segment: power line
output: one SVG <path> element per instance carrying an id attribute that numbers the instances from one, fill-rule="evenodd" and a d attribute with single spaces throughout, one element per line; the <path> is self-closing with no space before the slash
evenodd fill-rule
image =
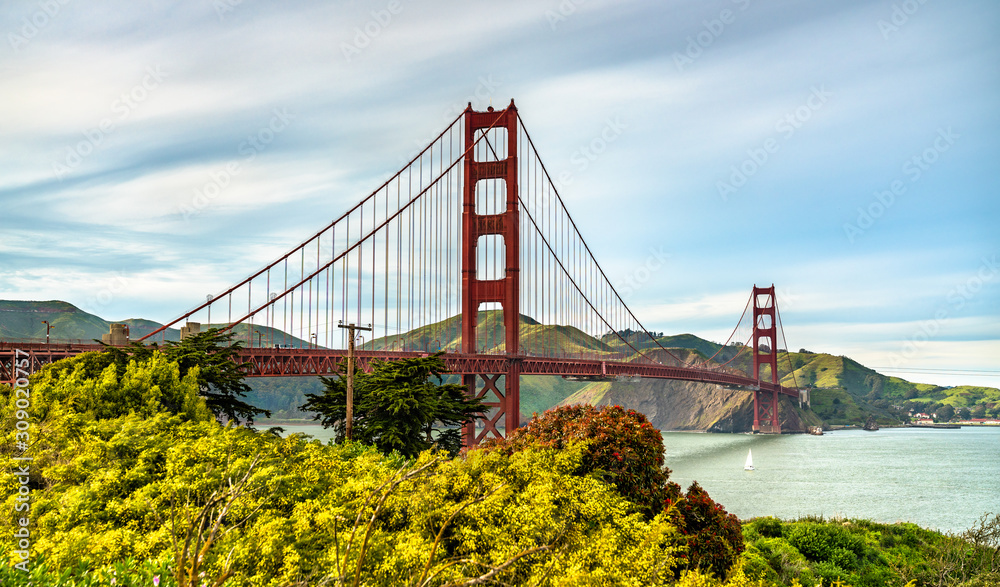
<path id="1" fill-rule="evenodd" d="M 870 369 L 891 372 L 923 374 L 961 375 L 974 376 L 1000 376 L 1000 371 L 988 370 L 949 369 L 917 368 L 902 368 L 880 367 L 869 367 Z"/>

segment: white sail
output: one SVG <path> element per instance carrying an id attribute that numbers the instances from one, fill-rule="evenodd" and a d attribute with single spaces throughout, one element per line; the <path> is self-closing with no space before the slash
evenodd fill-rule
<path id="1" fill-rule="evenodd" d="M 748 449 L 748 454 L 745 465 L 744 469 L 749 471 L 753 471 L 754 469 L 752 457 L 752 450 Z"/>

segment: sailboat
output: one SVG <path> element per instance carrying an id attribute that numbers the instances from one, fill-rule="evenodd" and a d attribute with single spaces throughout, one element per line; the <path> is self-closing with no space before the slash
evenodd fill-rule
<path id="1" fill-rule="evenodd" d="M 744 469 L 747 471 L 754 471 L 755 469 L 753 464 L 752 455 L 752 450 L 748 449 L 748 455 L 745 464 Z"/>

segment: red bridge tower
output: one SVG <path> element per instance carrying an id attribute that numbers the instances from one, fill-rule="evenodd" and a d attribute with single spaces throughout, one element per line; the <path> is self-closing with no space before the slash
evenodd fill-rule
<path id="1" fill-rule="evenodd" d="M 759 288 L 755 285 L 753 291 L 754 312 L 753 341 L 753 377 L 760 381 L 764 379 L 761 375 L 762 367 L 769 367 L 770 380 L 774 385 L 778 383 L 776 334 L 776 323 L 775 316 L 776 310 L 775 289 L 773 284 L 768 288 Z M 757 388 L 754 392 L 754 412 L 753 431 L 758 433 L 777 434 L 781 432 L 778 414 L 778 390 L 768 391 Z"/>
<path id="2" fill-rule="evenodd" d="M 471 395 L 497 400 L 486 404 L 496 409 L 489 419 L 483 421 L 484 429 L 478 436 L 473 425 L 466 425 L 464 433 L 466 447 L 476 444 L 490 433 L 502 437 L 497 425 L 502 416 L 505 431 L 511 431 L 519 426 L 519 377 L 521 368 L 519 357 L 519 263 L 520 259 L 517 146 L 517 111 L 513 99 L 505 110 L 496 111 L 491 107 L 485 112 L 472 111 L 471 102 L 465 112 L 465 143 L 462 224 L 462 353 L 476 354 L 478 311 L 483 303 L 501 303 L 505 335 L 505 371 L 500 373 L 464 375 L 463 380 Z M 499 235 L 505 248 L 503 278 L 482 281 L 477 275 L 477 247 L 482 236 Z M 477 184 L 484 180 L 502 180 L 505 189 L 506 206 L 503 212 L 492 214 L 476 209 Z M 491 133 L 498 140 L 488 143 L 490 153 L 496 155 L 496 159 L 476 161 L 477 133 Z M 506 143 L 506 154 L 492 150 Z M 501 375 L 504 379 L 503 391 L 497 388 Z M 481 378 L 484 387 L 476 389 Z M 488 397 L 491 391 L 496 398 Z"/>

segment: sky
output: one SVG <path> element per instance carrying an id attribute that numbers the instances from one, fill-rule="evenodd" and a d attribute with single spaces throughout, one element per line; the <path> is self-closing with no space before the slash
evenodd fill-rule
<path id="1" fill-rule="evenodd" d="M 364 2 L 229 0 L 147 1 L 12 0 L 0 16 L 0 300 L 63 300 L 110 320 L 140 317 L 166 322 L 281 255 L 372 191 L 469 104 L 480 110 L 514 101 L 543 159 L 561 183 L 560 192 L 588 244 L 635 314 L 652 330 L 726 341 L 754 285 L 775 285 L 788 348 L 848 356 L 882 372 L 926 383 L 1000 386 L 1000 139 L 1000 5 L 991 0 L 736 0 L 680 1 L 526 0 L 501 3 L 399 0 Z M 240 169 L 209 204 L 193 209 L 197 192 L 234 161 Z M 269 141 L 246 146 L 267 127 Z"/>

